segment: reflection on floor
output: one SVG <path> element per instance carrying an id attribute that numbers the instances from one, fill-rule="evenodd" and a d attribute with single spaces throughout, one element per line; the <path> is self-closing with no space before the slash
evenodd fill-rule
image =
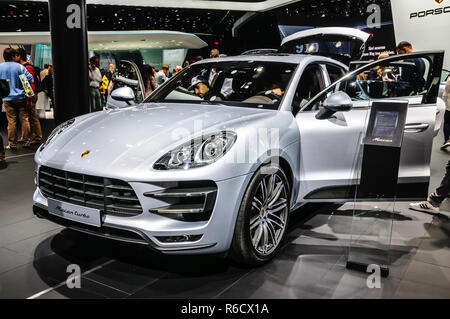
<path id="1" fill-rule="evenodd" d="M 347 204 L 338 209 L 334 206 L 309 205 L 299 210 L 292 215 L 289 233 L 285 245 L 278 256 L 271 262 L 261 267 L 252 269 L 242 267 L 220 258 L 208 256 L 185 257 L 179 256 L 166 256 L 153 253 L 146 248 L 94 238 L 64 229 L 47 221 L 33 217 L 31 210 L 34 172 L 32 150 L 20 150 L 13 154 L 8 152 L 10 166 L 0 174 L 0 298 L 245 298 L 450 298 L 450 214 L 430 215 L 409 210 L 406 203 L 397 203 L 393 222 L 390 277 L 381 279 L 381 287 L 370 289 L 367 285 L 368 274 L 345 269 L 352 231 L 355 232 L 353 221 L 353 205 Z M 381 226 L 380 221 L 388 225 L 385 213 L 377 213 L 376 217 L 368 215 L 360 216 L 359 231 L 366 236 L 357 238 L 366 244 L 383 243 L 385 237 L 380 237 L 385 226 Z M 441 141 L 440 137 L 435 140 L 433 156 L 431 189 L 438 185 L 449 154 L 438 150 Z M 82 273 L 81 288 L 69 289 L 65 283 L 68 276 L 67 267 L 72 264 L 79 265 Z M 372 226 L 375 219 L 379 228 Z M 446 210 L 450 211 L 450 205 L 446 204 Z"/>

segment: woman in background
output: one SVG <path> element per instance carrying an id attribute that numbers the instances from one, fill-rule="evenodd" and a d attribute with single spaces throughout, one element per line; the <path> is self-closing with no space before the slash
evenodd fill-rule
<path id="1" fill-rule="evenodd" d="M 48 73 L 42 81 L 42 83 L 43 91 L 45 92 L 52 102 L 53 102 L 53 73 L 52 66 L 49 66 L 48 69 Z"/>
<path id="2" fill-rule="evenodd" d="M 152 66 L 145 64 L 142 69 L 142 72 L 145 89 L 145 98 L 151 94 L 156 88 L 157 84 L 156 83 L 155 75 L 156 71 L 155 70 Z"/>

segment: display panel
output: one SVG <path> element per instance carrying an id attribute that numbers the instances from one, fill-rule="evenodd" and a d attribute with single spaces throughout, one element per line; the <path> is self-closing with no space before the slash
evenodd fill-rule
<path id="1" fill-rule="evenodd" d="M 388 112 L 381 111 L 377 112 L 373 132 L 373 136 L 386 137 L 393 137 L 395 133 L 398 123 L 399 116 L 399 112 Z"/>
<path id="2" fill-rule="evenodd" d="M 408 101 L 390 101 L 388 102 L 375 102 L 372 104 L 372 108 L 367 129 L 366 136 L 364 140 L 364 144 L 369 145 L 395 147 L 401 147 L 403 139 L 403 131 L 405 126 L 408 107 Z"/>

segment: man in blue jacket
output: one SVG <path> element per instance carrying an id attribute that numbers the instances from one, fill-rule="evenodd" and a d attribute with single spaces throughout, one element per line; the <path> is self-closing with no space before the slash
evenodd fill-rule
<path id="1" fill-rule="evenodd" d="M 17 149 L 17 134 L 16 130 L 17 124 L 17 114 L 19 114 L 19 118 L 23 129 L 24 147 L 30 147 L 30 126 L 28 118 L 28 114 L 26 108 L 26 96 L 23 84 L 19 76 L 24 74 L 29 83 L 33 83 L 34 81 L 33 76 L 27 71 L 25 67 L 18 63 L 20 56 L 17 50 L 13 48 L 6 48 L 3 53 L 3 55 L 5 62 L 0 64 L 0 79 L 7 79 L 9 83 L 10 93 L 8 96 L 3 98 L 3 104 L 5 109 L 8 122 L 8 137 L 9 145 L 5 148 L 13 150 Z"/>

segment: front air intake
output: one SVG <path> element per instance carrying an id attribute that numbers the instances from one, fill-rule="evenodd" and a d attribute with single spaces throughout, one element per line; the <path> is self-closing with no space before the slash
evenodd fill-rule
<path id="1" fill-rule="evenodd" d="M 195 181 L 191 182 L 178 182 L 176 186 L 160 184 L 165 188 L 159 191 L 144 193 L 144 196 L 154 198 L 166 204 L 156 208 L 150 209 L 150 212 L 162 215 L 174 219 L 186 221 L 203 221 L 209 219 L 213 210 L 217 192 L 217 185 L 212 181 Z"/>
<path id="2" fill-rule="evenodd" d="M 41 192 L 45 197 L 77 205 L 98 209 L 104 214 L 125 217 L 140 215 L 143 211 L 135 192 L 129 184 L 120 180 L 75 173 L 43 166 L 39 168 L 38 179 L 38 186 Z"/>

